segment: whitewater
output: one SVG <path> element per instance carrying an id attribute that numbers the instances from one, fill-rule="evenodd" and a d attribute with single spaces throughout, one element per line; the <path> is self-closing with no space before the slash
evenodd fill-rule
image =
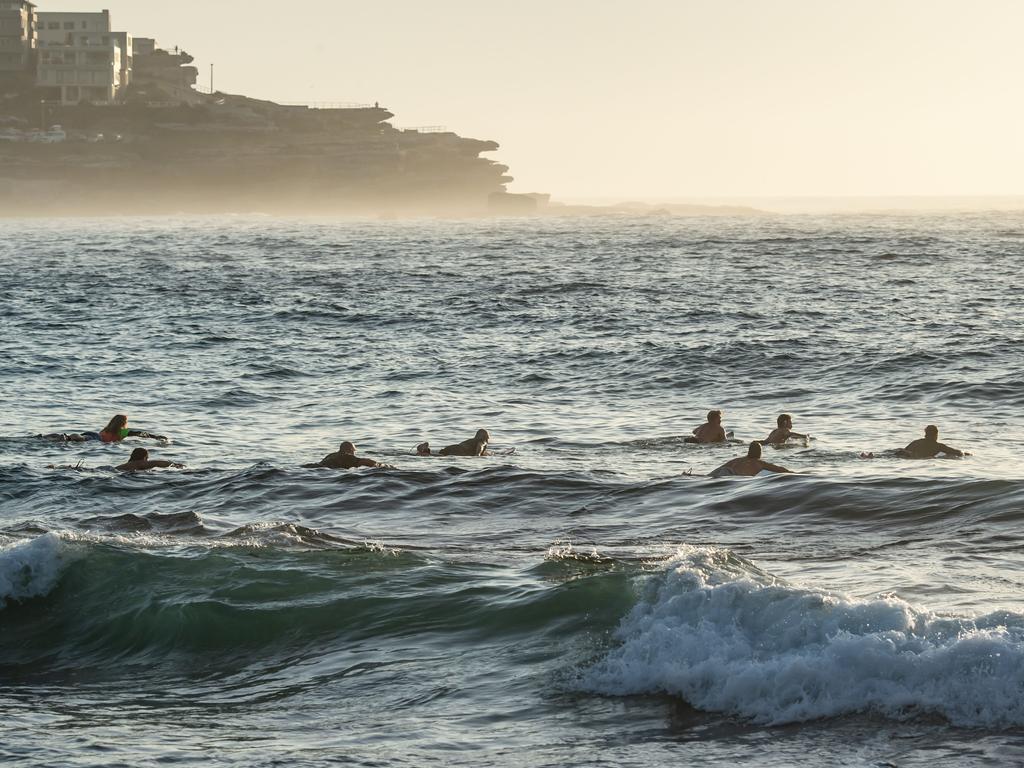
<path id="1" fill-rule="evenodd" d="M 7 765 L 563 765 L 1024 764 L 1024 460 L 1023 215 L 981 214 L 679 218 L 666 216 L 393 222 L 233 217 L 0 220 L 0 759 Z M 770 432 L 781 412 L 813 438 L 764 452 L 796 475 L 712 479 L 706 474 Z M 37 434 L 99 430 L 115 413 L 170 439 L 75 444 L 37 438 Z M 964 458 L 900 459 L 890 451 L 920 437 L 927 423 L 940 426 L 940 441 L 971 453 Z M 455 443 L 488 428 L 494 456 L 421 458 L 414 445 Z M 304 469 L 345 441 L 394 469 Z M 715 407 L 736 441 L 707 447 L 683 442 Z M 114 470 L 138 446 L 186 468 L 122 474 Z"/>

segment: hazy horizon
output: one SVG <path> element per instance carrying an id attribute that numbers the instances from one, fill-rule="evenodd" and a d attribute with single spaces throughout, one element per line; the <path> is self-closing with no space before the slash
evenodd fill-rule
<path id="1" fill-rule="evenodd" d="M 552 198 L 555 202 L 568 205 L 591 206 L 620 206 L 634 203 L 652 206 L 665 205 L 690 205 L 699 206 L 748 207 L 775 213 L 812 213 L 847 212 L 864 213 L 962 211 L 991 211 L 1024 210 L 1024 195 L 990 196 L 923 195 L 905 196 L 876 195 L 871 196 L 741 196 L 704 197 L 698 196 L 636 196 L 632 197 L 614 196 L 569 196 Z"/>
<path id="2" fill-rule="evenodd" d="M 557 200 L 728 200 L 944 196 L 1002 198 L 1023 195 L 1024 151 L 1018 139 L 1024 124 L 1024 108 L 1014 94 L 1024 55 L 1014 38 L 1024 18 L 1024 7 L 1002 0 L 969 9 L 953 2 L 909 0 L 896 7 L 874 1 L 851 7 L 792 0 L 765 5 L 737 1 L 718 3 L 612 2 L 584 11 L 529 0 L 513 9 L 483 10 L 465 0 L 446 0 L 427 6 L 391 2 L 374 5 L 314 0 L 305 4 L 290 37 L 277 4 L 223 0 L 215 5 L 183 0 L 172 7 L 152 0 L 105 0 L 94 7 L 80 0 L 41 0 L 39 11 L 111 9 L 114 28 L 192 53 L 204 87 L 213 62 L 216 89 L 284 102 L 378 102 L 395 113 L 395 126 L 444 125 L 461 135 L 498 141 L 502 147 L 490 156 L 511 167 L 512 191 L 550 192 Z"/>

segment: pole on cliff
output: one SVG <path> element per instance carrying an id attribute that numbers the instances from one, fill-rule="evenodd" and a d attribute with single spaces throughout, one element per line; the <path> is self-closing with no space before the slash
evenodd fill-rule
<path id="1" fill-rule="evenodd" d="M 214 92 L 213 88 L 214 80 L 214 74 L 213 76 L 214 69 L 214 65 L 212 62 L 210 65 L 210 93 L 213 94 Z"/>

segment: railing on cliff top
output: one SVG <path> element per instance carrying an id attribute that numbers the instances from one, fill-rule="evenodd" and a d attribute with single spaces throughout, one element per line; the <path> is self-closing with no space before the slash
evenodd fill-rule
<path id="1" fill-rule="evenodd" d="M 283 102 L 274 102 L 280 106 L 287 107 L 305 108 L 317 110 L 348 109 L 381 109 L 379 103 L 372 104 L 353 102 L 299 102 L 281 101 Z M 408 132 L 428 133 L 447 133 L 451 131 L 447 126 L 439 125 L 423 125 L 425 126 L 402 127 L 395 126 L 397 130 Z M 217 93 L 197 84 L 192 87 L 197 91 L 207 94 Z"/>
<path id="2" fill-rule="evenodd" d="M 446 133 L 450 131 L 446 126 L 436 125 L 428 125 L 430 126 L 407 127 L 399 127 L 396 129 L 407 132 L 430 133 Z"/>
<path id="3" fill-rule="evenodd" d="M 367 109 L 380 108 L 378 104 L 373 104 L 349 102 L 277 102 L 280 106 L 293 107 L 305 107 L 311 109 L 329 110 L 334 109 Z"/>
<path id="4" fill-rule="evenodd" d="M 343 109 L 377 109 L 381 108 L 378 102 L 373 104 L 358 102 L 316 102 L 294 101 L 283 101 L 279 102 L 273 102 L 280 106 L 291 107 L 299 107 L 322 110 Z M 199 93 L 206 95 L 213 95 L 219 92 L 216 88 L 212 90 L 207 86 L 196 83 L 192 85 L 192 89 Z"/>

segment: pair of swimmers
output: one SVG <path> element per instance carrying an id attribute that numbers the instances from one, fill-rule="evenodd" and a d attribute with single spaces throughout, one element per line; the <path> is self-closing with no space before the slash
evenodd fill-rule
<path id="1" fill-rule="evenodd" d="M 469 456 L 474 457 L 490 455 L 487 449 L 490 437 L 488 431 L 480 428 L 474 437 L 462 442 L 444 447 L 435 453 L 431 450 L 428 442 L 424 442 L 416 446 L 416 456 Z M 320 462 L 302 465 L 306 468 L 315 468 L 322 467 L 338 469 L 350 469 L 360 467 L 395 468 L 391 465 L 383 464 L 374 460 L 356 455 L 356 446 L 348 440 L 339 445 L 339 450 L 324 457 Z"/>
<path id="2" fill-rule="evenodd" d="M 111 418 L 107 425 L 100 432 L 62 433 L 54 433 L 38 436 L 47 439 L 51 439 L 67 442 L 79 442 L 98 441 L 105 444 L 119 442 L 129 437 L 136 437 L 166 441 L 166 437 L 143 430 L 129 429 L 127 415 L 118 414 Z M 150 459 L 148 450 L 136 447 L 126 462 L 114 468 L 119 471 L 137 471 L 158 468 L 184 468 L 183 464 L 166 460 Z M 82 464 L 70 468 L 80 469 Z"/>
<path id="3" fill-rule="evenodd" d="M 686 443 L 709 444 L 726 442 L 732 433 L 727 433 L 722 425 L 722 411 L 716 409 L 708 412 L 706 423 L 692 430 L 692 436 L 685 439 Z M 775 445 L 782 444 L 792 438 L 808 440 L 809 435 L 794 432 L 792 416 L 784 413 L 777 417 L 777 427 L 771 431 L 767 438 L 758 442 L 762 445 Z"/>

